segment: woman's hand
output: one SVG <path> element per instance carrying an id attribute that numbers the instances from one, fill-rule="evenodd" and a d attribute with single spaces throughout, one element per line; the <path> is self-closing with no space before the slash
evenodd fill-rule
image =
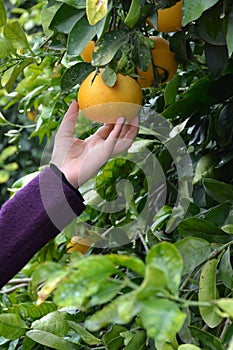
<path id="1" fill-rule="evenodd" d="M 131 145 L 138 132 L 138 117 L 133 118 L 130 123 L 125 123 L 124 118 L 119 118 L 115 124 L 105 124 L 91 136 L 84 140 L 77 139 L 73 135 L 78 116 L 78 106 L 77 102 L 73 101 L 64 117 L 62 122 L 56 134 L 53 152 L 52 154 L 51 163 L 55 164 L 64 174 L 69 182 L 75 187 L 80 186 L 96 174 L 101 167 L 112 157 L 128 149 Z"/>

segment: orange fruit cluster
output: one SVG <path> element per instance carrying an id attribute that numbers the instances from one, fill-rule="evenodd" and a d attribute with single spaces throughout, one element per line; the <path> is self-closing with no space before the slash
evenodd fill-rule
<path id="1" fill-rule="evenodd" d="M 137 68 L 137 79 L 131 77 L 127 75 L 117 74 L 116 82 L 113 87 L 107 86 L 102 78 L 103 69 L 101 68 L 98 73 L 94 71 L 84 80 L 80 86 L 78 94 L 78 100 L 79 106 L 86 117 L 93 121 L 107 123 L 114 123 L 118 117 L 123 116 L 129 121 L 139 112 L 142 102 L 142 88 L 150 87 L 156 84 L 168 82 L 176 73 L 178 65 L 174 52 L 171 51 L 169 41 L 159 36 L 151 36 L 150 38 L 154 41 L 155 47 L 151 51 L 151 61 L 147 71 L 142 71 Z M 157 30 L 161 32 L 171 32 L 179 30 L 182 25 L 182 0 L 180 0 L 172 7 L 158 10 L 158 17 Z M 81 54 L 83 61 L 91 63 L 95 45 L 94 41 L 90 41 Z"/>

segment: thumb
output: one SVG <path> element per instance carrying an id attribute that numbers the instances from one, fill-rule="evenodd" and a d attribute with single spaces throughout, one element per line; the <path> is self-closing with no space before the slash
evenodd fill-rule
<path id="1" fill-rule="evenodd" d="M 72 101 L 66 113 L 65 114 L 60 126 L 57 132 L 57 137 L 66 136 L 72 137 L 78 117 L 78 113 L 79 109 L 78 104 L 76 101 Z"/>

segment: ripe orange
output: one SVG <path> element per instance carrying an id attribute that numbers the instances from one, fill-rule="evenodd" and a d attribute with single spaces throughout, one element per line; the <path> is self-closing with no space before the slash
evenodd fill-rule
<path id="1" fill-rule="evenodd" d="M 174 52 L 170 51 L 169 41 L 161 37 L 157 36 L 153 36 L 149 37 L 155 42 L 155 48 L 151 50 L 154 65 L 154 69 L 151 61 L 148 69 L 145 73 L 137 68 L 137 73 L 140 77 L 137 78 L 138 83 L 140 84 L 142 88 L 148 87 L 152 85 L 155 81 L 158 83 L 164 83 L 170 80 L 175 74 L 177 70 L 178 64 L 176 60 Z M 155 69 L 155 74 L 153 73 Z"/>
<path id="2" fill-rule="evenodd" d="M 87 237 L 73 236 L 71 240 L 67 245 L 67 253 L 75 252 L 79 252 L 83 254 L 85 254 L 93 244 L 93 243 L 90 238 Z"/>
<path id="3" fill-rule="evenodd" d="M 181 0 L 178 2 L 173 6 L 169 8 L 164 9 L 160 9 L 159 8 L 158 13 L 157 22 L 158 20 L 157 26 L 157 30 L 161 32 L 175 32 L 182 28 L 182 0 Z"/>
<path id="4" fill-rule="evenodd" d="M 78 92 L 78 100 L 79 106 L 85 116 L 91 120 L 104 123 L 114 123 L 118 117 L 124 116 L 129 121 L 136 115 L 137 115 L 141 107 L 142 101 L 142 93 L 140 85 L 138 84 L 136 80 L 127 75 L 117 74 L 117 80 L 113 87 L 106 85 L 102 78 L 103 69 L 101 69 L 97 75 L 95 71 L 91 72 L 81 85 Z"/>
<path id="5" fill-rule="evenodd" d="M 84 62 L 86 62 L 91 63 L 92 59 L 93 52 L 95 47 L 94 42 L 95 41 L 90 41 L 82 52 L 81 55 L 82 58 Z"/>

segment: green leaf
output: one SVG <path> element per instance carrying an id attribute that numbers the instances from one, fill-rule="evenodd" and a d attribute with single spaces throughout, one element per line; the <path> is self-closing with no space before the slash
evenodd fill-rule
<path id="1" fill-rule="evenodd" d="M 125 350 L 136 350 L 134 349 L 141 350 L 146 350 L 146 346 L 147 342 L 146 332 L 144 330 L 140 330 L 133 334 L 133 335 L 128 343 L 125 348 Z"/>
<path id="2" fill-rule="evenodd" d="M 19 22 L 15 21 L 13 22 L 7 23 L 4 28 L 4 34 L 5 36 L 11 43 L 16 49 L 28 49 L 30 48 L 25 34 Z"/>
<path id="3" fill-rule="evenodd" d="M 130 255 L 132 256 L 113 254 L 108 254 L 107 257 L 113 264 L 129 268 L 130 269 L 135 272 L 141 276 L 144 276 L 145 272 L 145 265 L 142 260 L 135 256 Z"/>
<path id="4" fill-rule="evenodd" d="M 0 184 L 3 183 L 7 182 L 10 176 L 9 172 L 3 169 L 0 169 Z"/>
<path id="5" fill-rule="evenodd" d="M 27 337 L 28 337 L 37 343 L 47 346 L 53 349 L 60 350 L 74 350 L 78 347 L 76 345 L 64 340 L 64 339 L 53 334 L 45 331 L 37 330 L 31 330 L 26 333 Z"/>
<path id="6" fill-rule="evenodd" d="M 219 271 L 220 277 L 223 283 L 227 288 L 231 289 L 233 285 L 233 271 L 231 261 L 231 252 L 229 246 L 222 256 L 220 262 L 219 267 Z"/>
<path id="7" fill-rule="evenodd" d="M 79 1 L 75 0 L 58 0 L 58 1 L 69 5 L 78 9 L 85 9 L 86 7 L 86 0 L 77 0 Z"/>
<path id="8" fill-rule="evenodd" d="M 175 245 L 167 242 L 162 242 L 157 244 L 156 244 L 151 248 L 146 257 L 146 263 L 154 267 L 163 271 L 167 279 L 166 283 L 169 290 L 172 294 L 177 295 L 178 293 L 180 283 L 181 275 L 183 268 L 183 263 L 182 258 L 178 250 Z"/>
<path id="9" fill-rule="evenodd" d="M 86 11 L 88 20 L 90 24 L 90 25 L 94 25 L 106 16 L 108 8 L 108 0 L 103 0 L 99 1 L 93 0 L 86 0 Z"/>
<path id="10" fill-rule="evenodd" d="M 8 39 L 4 37 L 0 36 L 0 59 L 3 58 L 5 58 L 9 56 L 9 54 L 15 53 L 15 49 L 14 48 Z"/>
<path id="11" fill-rule="evenodd" d="M 4 5 L 4 1 L 2 0 L 0 0 L 0 26 L 4 26 L 6 23 L 7 16 L 6 15 L 6 11 Z"/>
<path id="12" fill-rule="evenodd" d="M 146 300 L 142 301 L 141 306 L 141 310 L 139 314 L 141 318 L 142 323 L 147 332 L 147 336 L 153 338 L 156 344 L 161 345 L 175 337 L 177 332 L 179 332 L 182 326 L 186 316 L 178 307 L 175 302 L 169 300 L 161 299 L 156 299 L 152 300 Z"/>
<path id="13" fill-rule="evenodd" d="M 177 94 L 178 94 L 178 89 L 180 86 L 181 82 L 181 78 L 180 76 L 176 74 L 169 82 L 166 87 L 164 91 L 165 106 L 167 107 L 169 105 L 175 102 Z"/>
<path id="14" fill-rule="evenodd" d="M 232 209 L 233 209 L 233 203 L 229 202 L 224 202 L 222 203 L 217 205 L 209 209 L 205 215 L 204 214 L 204 219 L 211 222 L 216 225 L 218 226 L 222 226 L 230 221 L 227 220 L 230 218 Z"/>
<path id="15" fill-rule="evenodd" d="M 205 349 L 208 350 L 225 350 L 225 347 L 224 347 L 219 339 L 210 333 L 207 332 L 201 329 L 194 326 L 191 326 L 189 327 L 193 336 L 199 339 L 202 344 L 203 344 Z"/>
<path id="16" fill-rule="evenodd" d="M 217 165 L 220 160 L 220 157 L 217 152 L 213 151 L 206 154 L 200 158 L 196 166 L 195 172 L 193 180 L 193 184 L 201 183 L 200 182 L 203 177 L 212 177 L 214 172 L 215 166 L 216 165 Z"/>
<path id="17" fill-rule="evenodd" d="M 128 42 L 129 38 L 129 36 L 127 32 L 120 30 L 115 30 L 108 32 L 105 34 L 103 39 L 98 42 L 97 41 L 96 50 L 93 54 L 93 58 L 92 63 L 95 66 L 104 66 L 110 62 L 113 58 L 117 52 L 124 44 Z"/>
<path id="18" fill-rule="evenodd" d="M 8 339 L 13 340 L 23 336 L 28 328 L 26 323 L 21 319 L 19 315 L 11 313 L 7 313 L 9 314 L 1 314 L 0 317 L 0 335 Z"/>
<path id="19" fill-rule="evenodd" d="M 13 155 L 17 152 L 17 147 L 12 145 L 13 146 L 9 146 L 5 148 L 1 151 L 0 158 L 1 161 L 3 162 L 8 158 Z"/>
<path id="20" fill-rule="evenodd" d="M 18 165 L 16 162 L 11 162 L 13 163 L 6 164 L 4 165 L 4 169 L 10 172 L 13 171 L 17 170 L 19 166 Z"/>
<path id="21" fill-rule="evenodd" d="M 131 321 L 132 318 L 137 314 L 140 309 L 140 305 L 136 298 L 136 292 L 134 291 L 129 293 L 122 295 L 115 299 L 110 303 L 105 306 L 100 310 L 96 312 L 96 313 L 86 320 L 85 325 L 90 331 L 95 331 L 111 323 L 125 324 Z"/>
<path id="22" fill-rule="evenodd" d="M 218 298 L 218 293 L 216 285 L 216 281 L 217 267 L 219 261 L 216 259 L 212 259 L 207 262 L 204 266 L 201 272 L 199 284 L 199 289 L 198 298 L 199 302 L 210 302 Z M 208 307 L 204 306 L 199 306 L 200 313 L 203 319 L 207 325 L 211 328 L 213 328 L 219 325 L 222 319 L 215 311 L 213 306 Z"/>
<path id="23" fill-rule="evenodd" d="M 217 78 L 219 79 L 214 79 L 207 77 L 200 79 L 190 86 L 187 91 L 180 95 L 180 99 L 176 102 L 165 109 L 162 114 L 166 118 L 172 120 L 178 116 L 179 116 L 181 120 L 188 117 L 192 115 L 196 112 L 201 113 L 205 113 L 207 107 L 217 103 L 223 102 L 233 94 L 233 83 L 232 85 L 233 76 L 232 74 L 228 74 Z"/>
<path id="24" fill-rule="evenodd" d="M 5 87 L 8 93 L 12 91 L 13 88 L 16 81 L 16 80 L 21 72 L 28 66 L 33 63 L 33 59 L 31 58 L 29 58 L 24 60 L 15 66 L 11 73 L 9 77 L 9 79 L 6 83 Z"/>
<path id="25" fill-rule="evenodd" d="M 183 344 L 179 346 L 177 350 L 201 350 L 201 348 L 195 345 L 191 344 Z"/>
<path id="26" fill-rule="evenodd" d="M 228 235 L 222 230 L 212 223 L 200 218 L 194 217 L 193 217 L 182 220 L 178 227 L 179 235 L 180 233 L 181 237 L 193 236 L 201 238 L 211 243 L 213 242 L 215 243 L 219 243 L 224 244 L 230 242 L 233 238 L 229 235 Z"/>
<path id="27" fill-rule="evenodd" d="M 102 76 L 102 78 L 105 84 L 111 87 L 113 87 L 115 85 L 117 78 L 115 71 L 108 65 L 104 68 L 104 69 L 101 76 Z"/>
<path id="28" fill-rule="evenodd" d="M 214 305 L 217 305 L 220 309 L 220 310 L 224 312 L 224 317 L 228 317 L 232 319 L 233 319 L 233 300 L 229 298 L 222 298 L 218 300 L 216 300 L 214 301 Z"/>
<path id="29" fill-rule="evenodd" d="M 54 301 L 60 306 L 70 306 L 75 305 L 78 307 L 82 307 L 83 304 L 87 303 L 88 298 L 97 293 L 99 289 L 112 274 L 116 272 L 116 269 L 112 263 L 104 256 L 96 256 L 92 255 L 87 258 L 77 262 L 78 271 L 75 270 L 72 274 L 70 274 L 68 280 L 64 280 L 62 284 L 58 287 L 55 293 Z"/>
<path id="30" fill-rule="evenodd" d="M 205 11 L 214 5 L 219 1 L 217 0 L 196 0 L 195 2 L 191 2 L 188 0 L 183 0 L 182 11 L 183 9 L 182 16 L 182 26 L 184 26 L 193 21 L 199 18 L 202 14 Z"/>
<path id="31" fill-rule="evenodd" d="M 141 7 L 140 4 L 140 0 L 132 0 L 129 10 L 124 22 L 128 27 L 133 28 L 136 24 L 138 21 L 140 17 L 141 11 L 140 12 Z"/>
<path id="32" fill-rule="evenodd" d="M 53 30 L 55 29 L 60 32 L 68 34 L 72 29 L 75 24 L 85 15 L 85 10 L 77 10 L 70 6 L 66 4 L 62 4 L 58 9 L 55 14 L 49 26 L 49 28 Z"/>
<path id="33" fill-rule="evenodd" d="M 228 64 L 228 53 L 227 46 L 225 45 L 214 45 L 207 43 L 205 45 L 205 58 L 207 66 L 212 76 L 216 78 L 220 76 L 220 75 L 226 68 Z"/>
<path id="34" fill-rule="evenodd" d="M 134 47 L 132 55 L 133 55 L 133 60 L 135 64 L 139 69 L 143 71 L 147 71 L 148 68 L 151 61 L 151 49 L 145 41 L 145 36 L 140 33 L 141 32 L 136 32 L 133 38 L 133 45 Z"/>
<path id="35" fill-rule="evenodd" d="M 87 305 L 88 307 L 91 306 L 100 305 L 108 302 L 114 298 L 120 291 L 120 290 L 124 288 L 124 284 L 122 281 L 122 284 L 114 281 L 105 281 L 105 283 L 99 287 L 98 291 L 94 294 L 91 296 L 90 300 Z"/>
<path id="36" fill-rule="evenodd" d="M 124 345 L 124 339 L 122 335 L 121 337 L 121 333 L 126 331 L 127 330 L 125 327 L 118 325 L 113 325 L 113 327 L 103 335 L 103 340 L 106 347 L 106 349 L 111 350 L 121 349 Z"/>
<path id="37" fill-rule="evenodd" d="M 80 55 L 87 45 L 93 38 L 96 34 L 96 31 L 94 26 L 89 25 L 89 24 L 86 17 L 82 17 L 73 27 L 69 34 L 68 38 L 67 51 L 68 55 L 76 55 L 74 56 Z"/>
<path id="38" fill-rule="evenodd" d="M 141 285 L 138 290 L 137 295 L 138 300 L 146 299 L 157 294 L 162 294 L 162 293 L 166 294 L 166 276 L 164 272 L 160 269 L 150 265 L 146 265 L 145 277 Z"/>
<path id="39" fill-rule="evenodd" d="M 232 39 L 233 35 L 233 8 L 231 8 L 231 11 L 229 15 L 228 14 L 227 23 L 227 28 L 226 39 L 228 51 L 229 56 L 231 56 L 233 52 L 233 43 Z"/>
<path id="40" fill-rule="evenodd" d="M 233 200 L 233 185 L 227 184 L 223 182 L 214 179 L 208 178 L 204 178 L 203 181 L 204 188 L 207 194 L 216 201 L 220 203 L 224 202 L 228 200 Z"/>
<path id="41" fill-rule="evenodd" d="M 69 90 L 78 84 L 80 84 L 94 69 L 95 68 L 88 63 L 84 62 L 80 62 L 72 66 L 65 71 L 61 78 L 61 89 L 65 91 Z"/>
<path id="42" fill-rule="evenodd" d="M 53 311 L 55 312 L 51 312 L 38 320 L 34 321 L 32 324 L 32 329 L 37 330 L 41 330 L 49 332 L 61 337 L 62 337 L 68 332 L 69 328 L 69 327 L 66 321 L 70 319 L 70 315 L 65 312 L 59 311 Z"/>
<path id="43" fill-rule="evenodd" d="M 89 345 L 97 345 L 102 343 L 100 339 L 96 337 L 89 332 L 78 324 L 72 321 L 68 321 L 69 326 L 83 339 L 83 341 Z"/>
<path id="44" fill-rule="evenodd" d="M 26 302 L 27 303 L 23 303 L 15 304 L 12 309 L 15 313 L 19 313 L 19 314 L 23 315 L 24 318 L 29 318 L 33 320 L 39 319 L 48 314 L 51 312 L 55 311 L 57 309 L 55 304 L 51 302 L 43 302 L 42 304 L 38 305 Z"/>
<path id="45" fill-rule="evenodd" d="M 183 259 L 183 274 L 191 273 L 194 269 L 208 258 L 211 252 L 211 247 L 210 243 L 205 240 L 202 239 L 197 237 L 187 237 L 175 243 L 175 245 L 178 249 Z"/>

